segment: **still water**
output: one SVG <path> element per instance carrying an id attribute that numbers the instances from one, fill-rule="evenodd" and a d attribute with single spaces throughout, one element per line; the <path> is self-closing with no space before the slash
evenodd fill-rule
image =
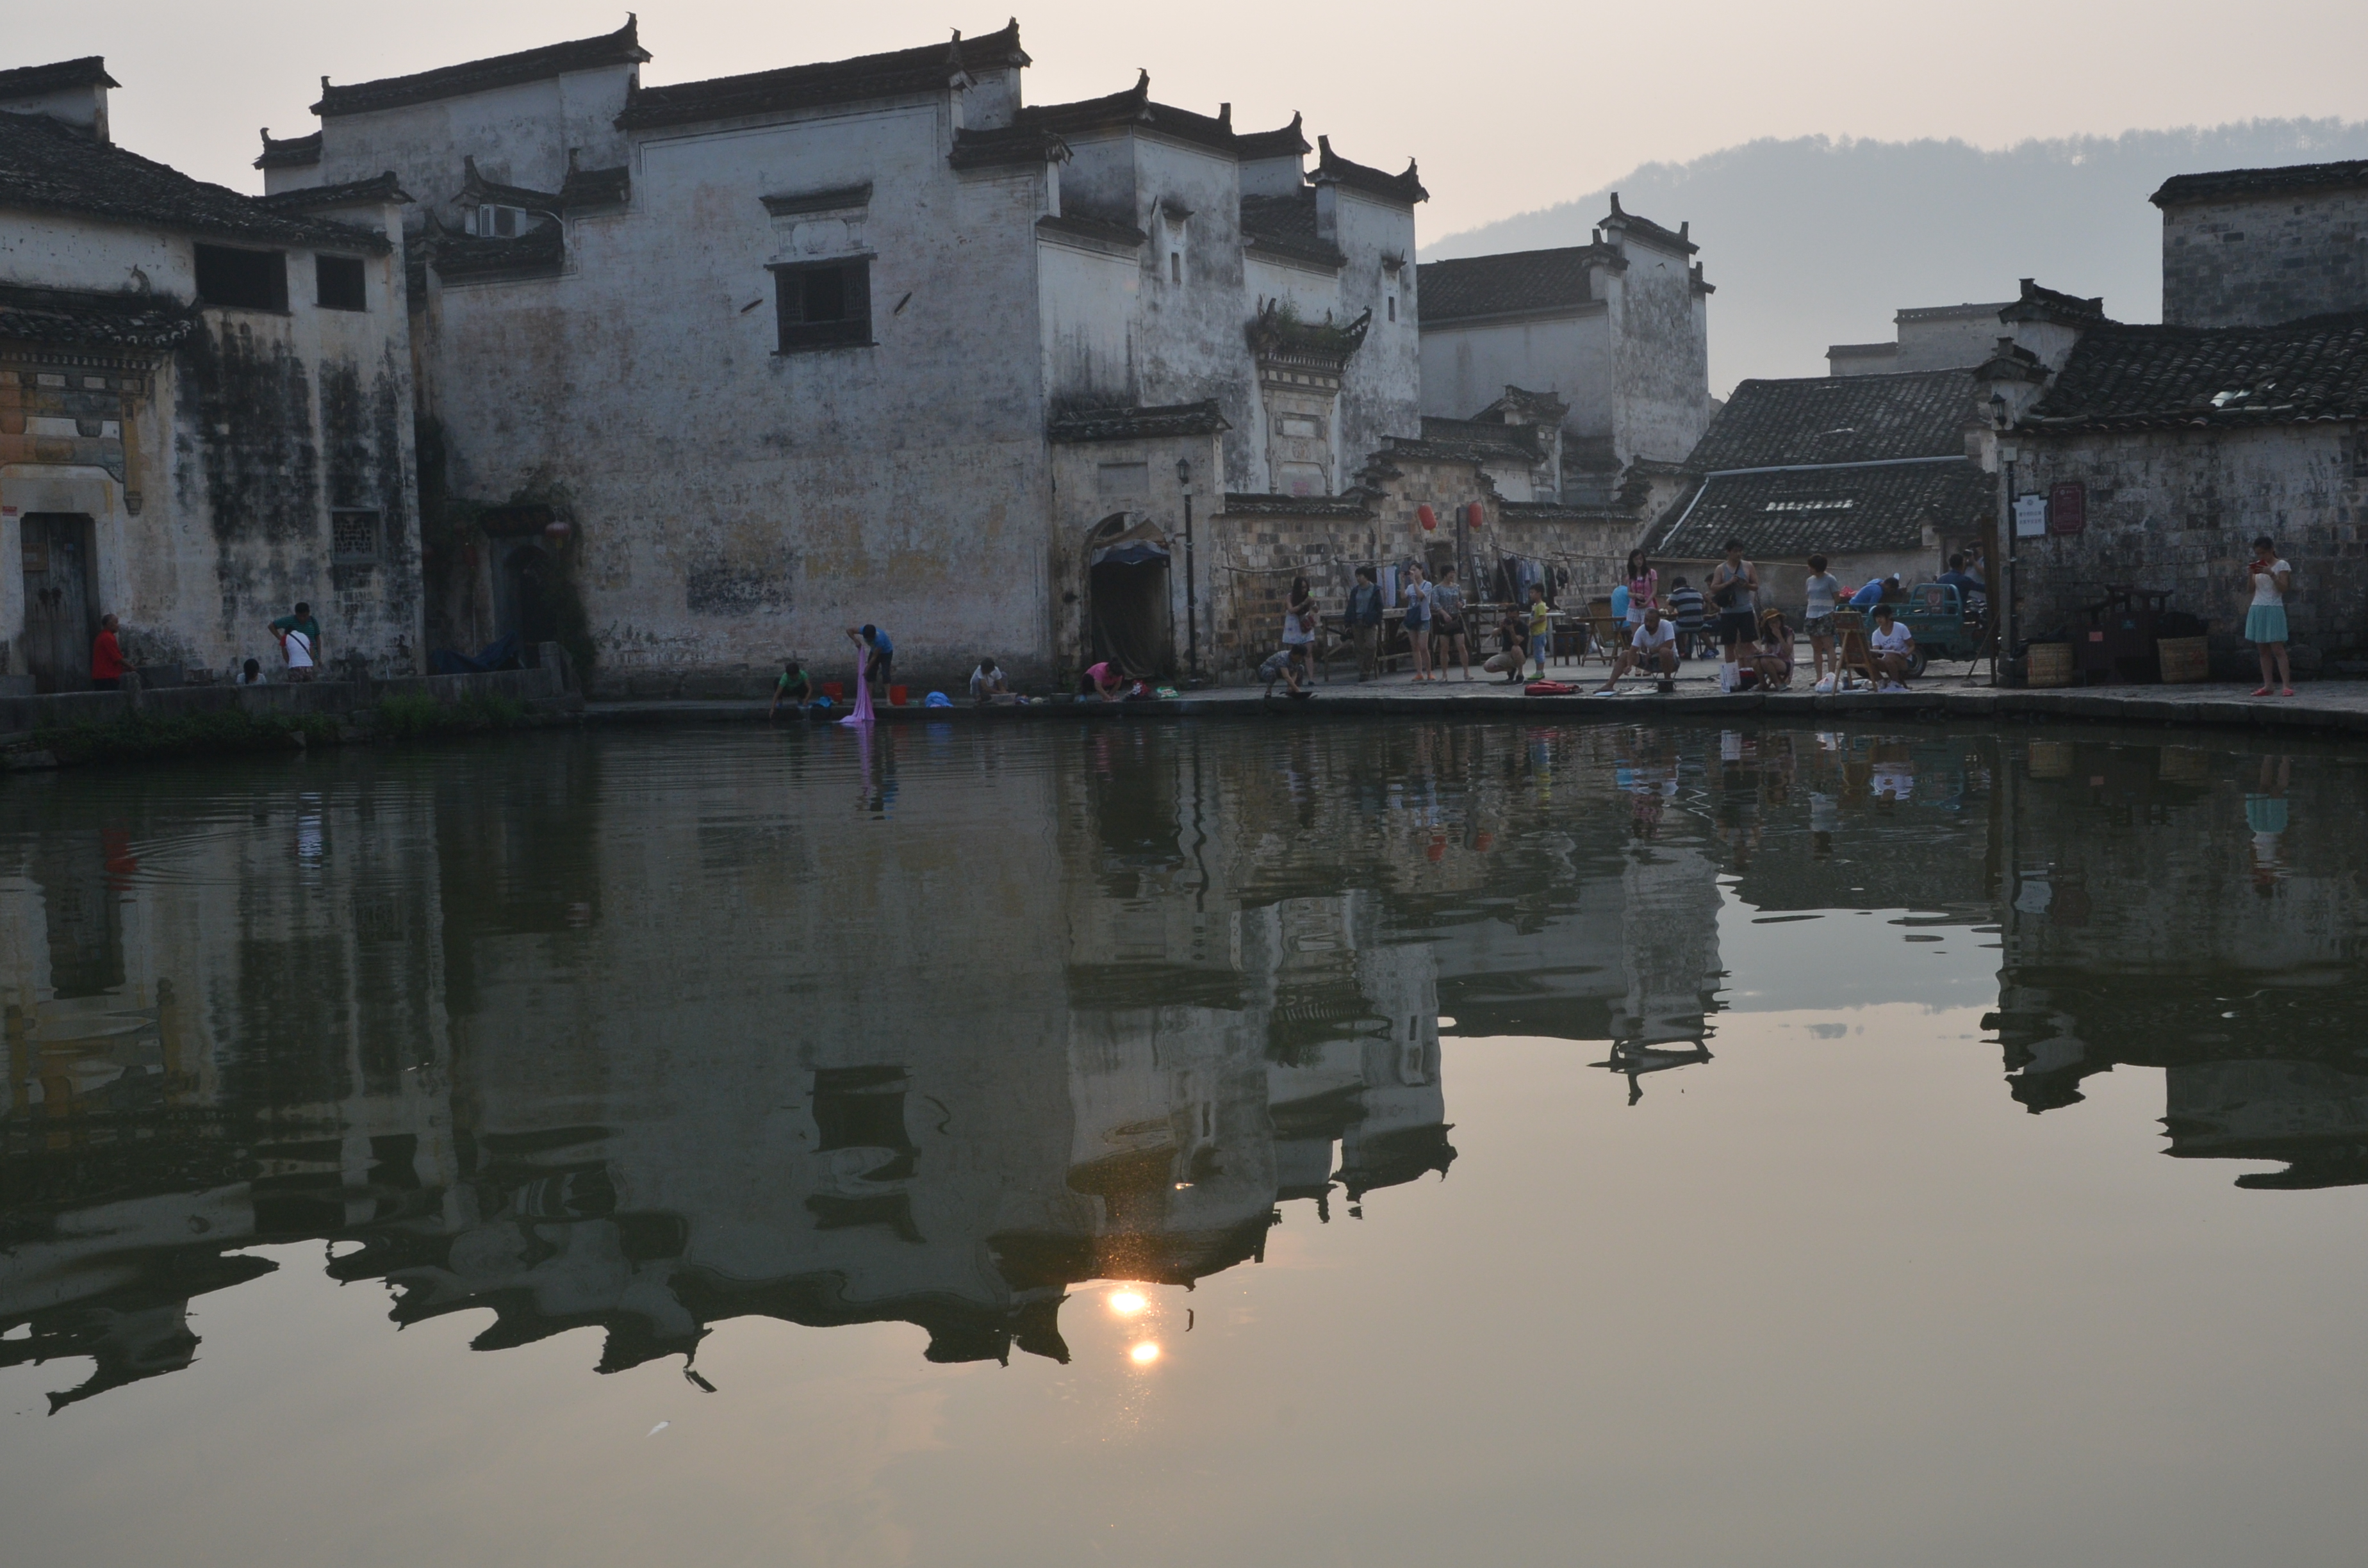
<path id="1" fill-rule="evenodd" d="M 0 954 L 9 1079 L 0 1190 L 0 1521 L 11 1561 L 61 1564 L 1872 1564 L 2357 1562 L 2368 1542 L 2368 1085 L 2362 754 L 2102 733 L 1144 723 L 592 735 L 10 781 L 0 787 Z"/>

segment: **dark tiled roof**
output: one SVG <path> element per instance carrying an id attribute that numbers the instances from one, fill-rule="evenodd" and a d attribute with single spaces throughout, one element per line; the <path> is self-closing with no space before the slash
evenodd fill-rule
<path id="1" fill-rule="evenodd" d="M 612 205 L 625 201 L 630 196 L 630 168 L 626 165 L 593 170 L 569 169 L 559 192 L 546 192 L 485 179 L 471 155 L 464 157 L 464 178 L 460 197 L 468 204 L 488 203 L 522 208 L 531 212 L 547 213 L 584 207 Z"/>
<path id="2" fill-rule="evenodd" d="M 1700 248 L 1690 240 L 1689 225 L 1681 223 L 1680 231 L 1672 232 L 1648 219 L 1623 212 L 1616 191 L 1610 193 L 1611 212 L 1600 226 L 1607 231 L 1617 231 L 1634 234 L 1656 244 L 1661 247 L 1688 255 L 1695 254 Z"/>
<path id="3" fill-rule="evenodd" d="M 132 224 L 250 243 L 387 249 L 387 240 L 327 222 L 276 211 L 254 198 L 201 181 L 41 117 L 0 113 L 0 209 L 74 213 Z"/>
<path id="4" fill-rule="evenodd" d="M 1234 516 L 1272 516 L 1368 520 L 1376 516 L 1368 502 L 1360 495 L 1320 496 L 1247 493 L 1225 493 L 1220 514 Z"/>
<path id="5" fill-rule="evenodd" d="M 1560 520 L 1609 521 L 1633 524 L 1638 519 L 1633 511 L 1619 506 L 1578 506 L 1554 502 L 1520 502 L 1506 501 L 1499 504 L 1500 513 L 1508 521 L 1552 521 Z"/>
<path id="6" fill-rule="evenodd" d="M 1514 424 L 1513 415 L 1524 415 L 1530 423 L 1547 426 L 1558 426 L 1569 412 L 1569 404 L 1553 392 L 1538 392 L 1508 384 L 1502 396 L 1480 412 L 1483 419 L 1495 415 L 1499 423 Z"/>
<path id="7" fill-rule="evenodd" d="M 1405 171 L 1397 176 L 1341 157 L 1333 151 L 1326 136 L 1318 136 L 1319 165 L 1314 178 L 1319 181 L 1330 181 L 1351 189 L 1409 206 L 1428 199 L 1428 194 L 1418 179 L 1416 161 L 1411 158 Z"/>
<path id="8" fill-rule="evenodd" d="M 312 166 L 321 161 L 323 138 L 320 131 L 291 139 L 273 140 L 266 128 L 261 133 L 263 151 L 251 165 L 258 169 Z"/>
<path id="9" fill-rule="evenodd" d="M 0 70 L 0 98 L 25 98 L 74 86 L 121 86 L 107 73 L 103 57 L 95 55 L 41 65 Z"/>
<path id="10" fill-rule="evenodd" d="M 1076 215 L 1047 216 L 1038 220 L 1036 226 L 1040 232 L 1065 234 L 1121 246 L 1139 246 L 1146 243 L 1147 235 L 1140 229 L 1130 224 L 1113 222 Z"/>
<path id="11" fill-rule="evenodd" d="M 1229 105 L 1215 119 L 1151 100 L 1147 70 L 1132 88 L 1115 94 L 1070 103 L 1023 108 L 1017 113 L 1016 124 L 1061 134 L 1076 134 L 1110 128 L 1133 127 L 1152 131 L 1197 145 L 1229 153 L 1235 153 L 1239 141 L 1232 130 Z"/>
<path id="12" fill-rule="evenodd" d="M 593 169 L 570 168 L 559 194 L 561 206 L 565 209 L 621 204 L 629 199 L 631 188 L 630 166 L 621 165 Z"/>
<path id="13" fill-rule="evenodd" d="M 2171 176 L 2148 199 L 2163 208 L 2207 201 L 2275 197 L 2310 189 L 2358 188 L 2368 186 L 2368 160 L 2348 161 L 2260 169 L 2239 169 Z"/>
<path id="14" fill-rule="evenodd" d="M 1563 309 L 1589 303 L 1588 267 L 1611 258 L 1608 247 L 1586 245 L 1421 263 L 1417 268 L 1421 322 L 1427 327 L 1464 320 Z"/>
<path id="15" fill-rule="evenodd" d="M 448 98 L 547 79 L 567 73 L 643 62 L 652 57 L 637 44 L 637 20 L 630 15 L 626 23 L 615 32 L 405 75 L 344 86 L 332 86 L 324 79 L 321 97 L 312 112 L 324 117 L 370 112 Z"/>
<path id="16" fill-rule="evenodd" d="M 1037 165 L 1062 160 L 1068 153 L 1067 145 L 1059 135 L 1041 126 L 1017 124 L 986 131 L 962 130 L 956 131 L 949 160 L 952 167 L 960 169 L 1014 165 Z"/>
<path id="17" fill-rule="evenodd" d="M 1336 268 L 1346 265 L 1346 256 L 1335 246 L 1318 236 L 1315 194 L 1311 187 L 1288 196 L 1252 196 L 1241 198 L 1240 226 L 1245 244 L 1252 250 L 1269 252 L 1284 257 Z"/>
<path id="18" fill-rule="evenodd" d="M 408 203 L 414 199 L 400 187 L 396 175 L 391 169 L 373 178 L 326 187 L 300 187 L 254 199 L 261 205 L 278 211 L 303 213 L 361 204 Z"/>
<path id="19" fill-rule="evenodd" d="M 1726 539 L 1740 539 L 1748 559 L 1799 559 L 1814 551 L 1833 554 L 1913 551 L 1922 548 L 1922 528 L 1929 523 L 1952 532 L 1979 523 L 1996 506 L 1996 482 L 1969 459 L 1950 461 L 1712 476 L 1678 507 L 1679 521 L 1646 544 L 1652 554 L 1683 561 L 1720 557 Z"/>
<path id="20" fill-rule="evenodd" d="M 78 347 L 164 349 L 176 345 L 194 329 L 197 318 L 195 308 L 166 297 L 37 289 L 0 283 L 0 337 Z"/>
<path id="21" fill-rule="evenodd" d="M 746 74 L 639 89 L 617 119 L 620 129 L 640 129 L 763 115 L 835 104 L 946 90 L 953 77 L 970 67 L 1027 64 L 1016 20 L 996 32 L 966 40 L 957 32 L 951 41 L 834 62 L 806 64 Z"/>
<path id="22" fill-rule="evenodd" d="M 564 261 L 564 236 L 560 224 L 549 222 L 514 237 L 479 237 L 431 228 L 428 256 L 439 277 L 449 282 L 546 276 L 558 272 Z"/>
<path id="23" fill-rule="evenodd" d="M 2019 426 L 2034 429 L 2127 429 L 2169 427 L 2239 427 L 2331 419 L 2368 419 L 2368 312 L 2351 312 L 2272 325 L 2203 329 L 2107 324 L 2081 335 L 2062 370 Z"/>
<path id="24" fill-rule="evenodd" d="M 2039 286 L 2032 278 L 2020 279 L 2021 292 L 2018 300 L 1999 308 L 1997 318 L 2005 323 L 2051 322 L 2085 328 L 2106 321 L 2102 297 L 2083 298 Z"/>
<path id="25" fill-rule="evenodd" d="M 1973 416 L 1975 384 L 1970 371 L 1960 369 L 1921 372 L 1741 381 L 1684 465 L 1697 472 L 1790 465 L 1883 461 L 1909 458 L 1964 455 L 1965 423 Z"/>
<path id="26" fill-rule="evenodd" d="M 1421 439 L 1429 446 L 1464 450 L 1478 460 L 1510 459 L 1534 464 L 1544 460 L 1533 426 L 1425 415 L 1421 419 Z"/>
<path id="27" fill-rule="evenodd" d="M 1214 398 L 1195 403 L 1170 405 L 1126 407 L 1073 412 L 1054 417 L 1049 431 L 1051 440 L 1067 443 L 1214 434 L 1230 428 Z"/>
<path id="28" fill-rule="evenodd" d="M 1237 156 L 1245 160 L 1264 159 L 1304 155 L 1313 150 L 1304 138 L 1302 115 L 1295 112 L 1292 120 L 1286 126 L 1272 131 L 1237 134 L 1234 142 Z"/>

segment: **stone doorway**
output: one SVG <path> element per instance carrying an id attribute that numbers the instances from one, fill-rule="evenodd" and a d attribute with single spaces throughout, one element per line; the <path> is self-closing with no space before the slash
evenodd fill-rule
<path id="1" fill-rule="evenodd" d="M 1117 514 L 1098 525 L 1089 539 L 1087 585 L 1089 662 L 1110 661 L 1129 676 L 1158 679 L 1172 678 L 1174 672 L 1174 617 L 1169 574 L 1169 551 L 1156 529 L 1147 523 L 1130 528 L 1128 514 Z"/>
<path id="2" fill-rule="evenodd" d="M 512 549 L 503 557 L 500 596 L 497 609 L 499 632 L 517 636 L 521 661 L 532 665 L 534 651 L 544 642 L 556 640 L 559 631 L 556 581 L 557 562 L 540 546 L 529 544 Z"/>
<path id="3" fill-rule="evenodd" d="M 21 517 L 21 535 L 25 615 L 24 648 L 27 666 L 40 693 L 90 690 L 89 656 L 98 617 L 93 602 L 94 522 L 86 514 L 36 512 Z"/>

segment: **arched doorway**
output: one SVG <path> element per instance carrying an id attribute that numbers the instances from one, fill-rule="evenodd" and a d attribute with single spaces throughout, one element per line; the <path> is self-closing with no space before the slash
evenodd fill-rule
<path id="1" fill-rule="evenodd" d="M 1131 523 L 1130 513 L 1117 513 L 1102 520 L 1087 536 L 1088 653 L 1091 662 L 1110 661 L 1131 676 L 1168 678 L 1174 675 L 1174 635 L 1167 549 L 1164 536 L 1148 522 Z"/>
<path id="2" fill-rule="evenodd" d="M 500 632 L 517 636 L 521 654 L 558 636 L 556 562 L 538 545 L 527 544 L 511 549 L 502 559 L 497 612 Z"/>

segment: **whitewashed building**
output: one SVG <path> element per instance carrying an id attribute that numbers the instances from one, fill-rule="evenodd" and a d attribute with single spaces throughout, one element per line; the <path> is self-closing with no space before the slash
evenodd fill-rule
<path id="1" fill-rule="evenodd" d="M 127 652 L 158 682 L 203 672 L 227 676 L 247 656 L 279 663 L 268 621 L 307 600 L 323 626 L 324 655 L 337 665 L 359 656 L 380 673 L 416 673 L 423 652 L 400 188 L 384 176 L 263 201 L 200 182 L 111 143 L 105 62 L 90 58 L 0 72 L 0 680 L 44 690 L 87 688 L 89 651 L 101 614 L 120 616 Z"/>
<path id="2" fill-rule="evenodd" d="M 438 446 L 422 463 L 438 638 L 462 647 L 507 631 L 571 642 L 609 690 L 728 689 L 787 653 L 843 662 L 845 627 L 878 623 L 916 683 L 951 681 L 985 653 L 1025 678 L 1069 671 L 1114 637 L 1167 671 L 1211 635 L 1207 551 L 1185 546 L 1183 494 L 1190 486 L 1204 532 L 1224 493 L 1331 494 L 1385 437 L 1418 427 L 1413 211 L 1422 186 L 1306 144 L 1297 121 L 1260 132 L 1154 101 L 1147 83 L 1079 104 L 1026 106 L 1019 26 L 922 48 L 689 84 L 643 86 L 643 51 L 632 21 L 613 34 L 322 93 L 316 132 L 266 140 L 259 164 L 276 195 L 392 174 L 412 195 L 423 426 Z"/>
<path id="3" fill-rule="evenodd" d="M 1616 192 L 1588 245 L 1427 262 L 1418 269 L 1425 301 L 1421 335 L 1423 414 L 1452 421 L 1499 419 L 1503 399 L 1546 393 L 1563 404 L 1558 494 L 1533 497 L 1576 504 L 1610 500 L 1634 462 L 1676 463 L 1686 457 L 1709 426 L 1713 410 L 1707 367 L 1707 298 L 1712 293 L 1686 223 L 1674 232 L 1621 208 Z"/>

